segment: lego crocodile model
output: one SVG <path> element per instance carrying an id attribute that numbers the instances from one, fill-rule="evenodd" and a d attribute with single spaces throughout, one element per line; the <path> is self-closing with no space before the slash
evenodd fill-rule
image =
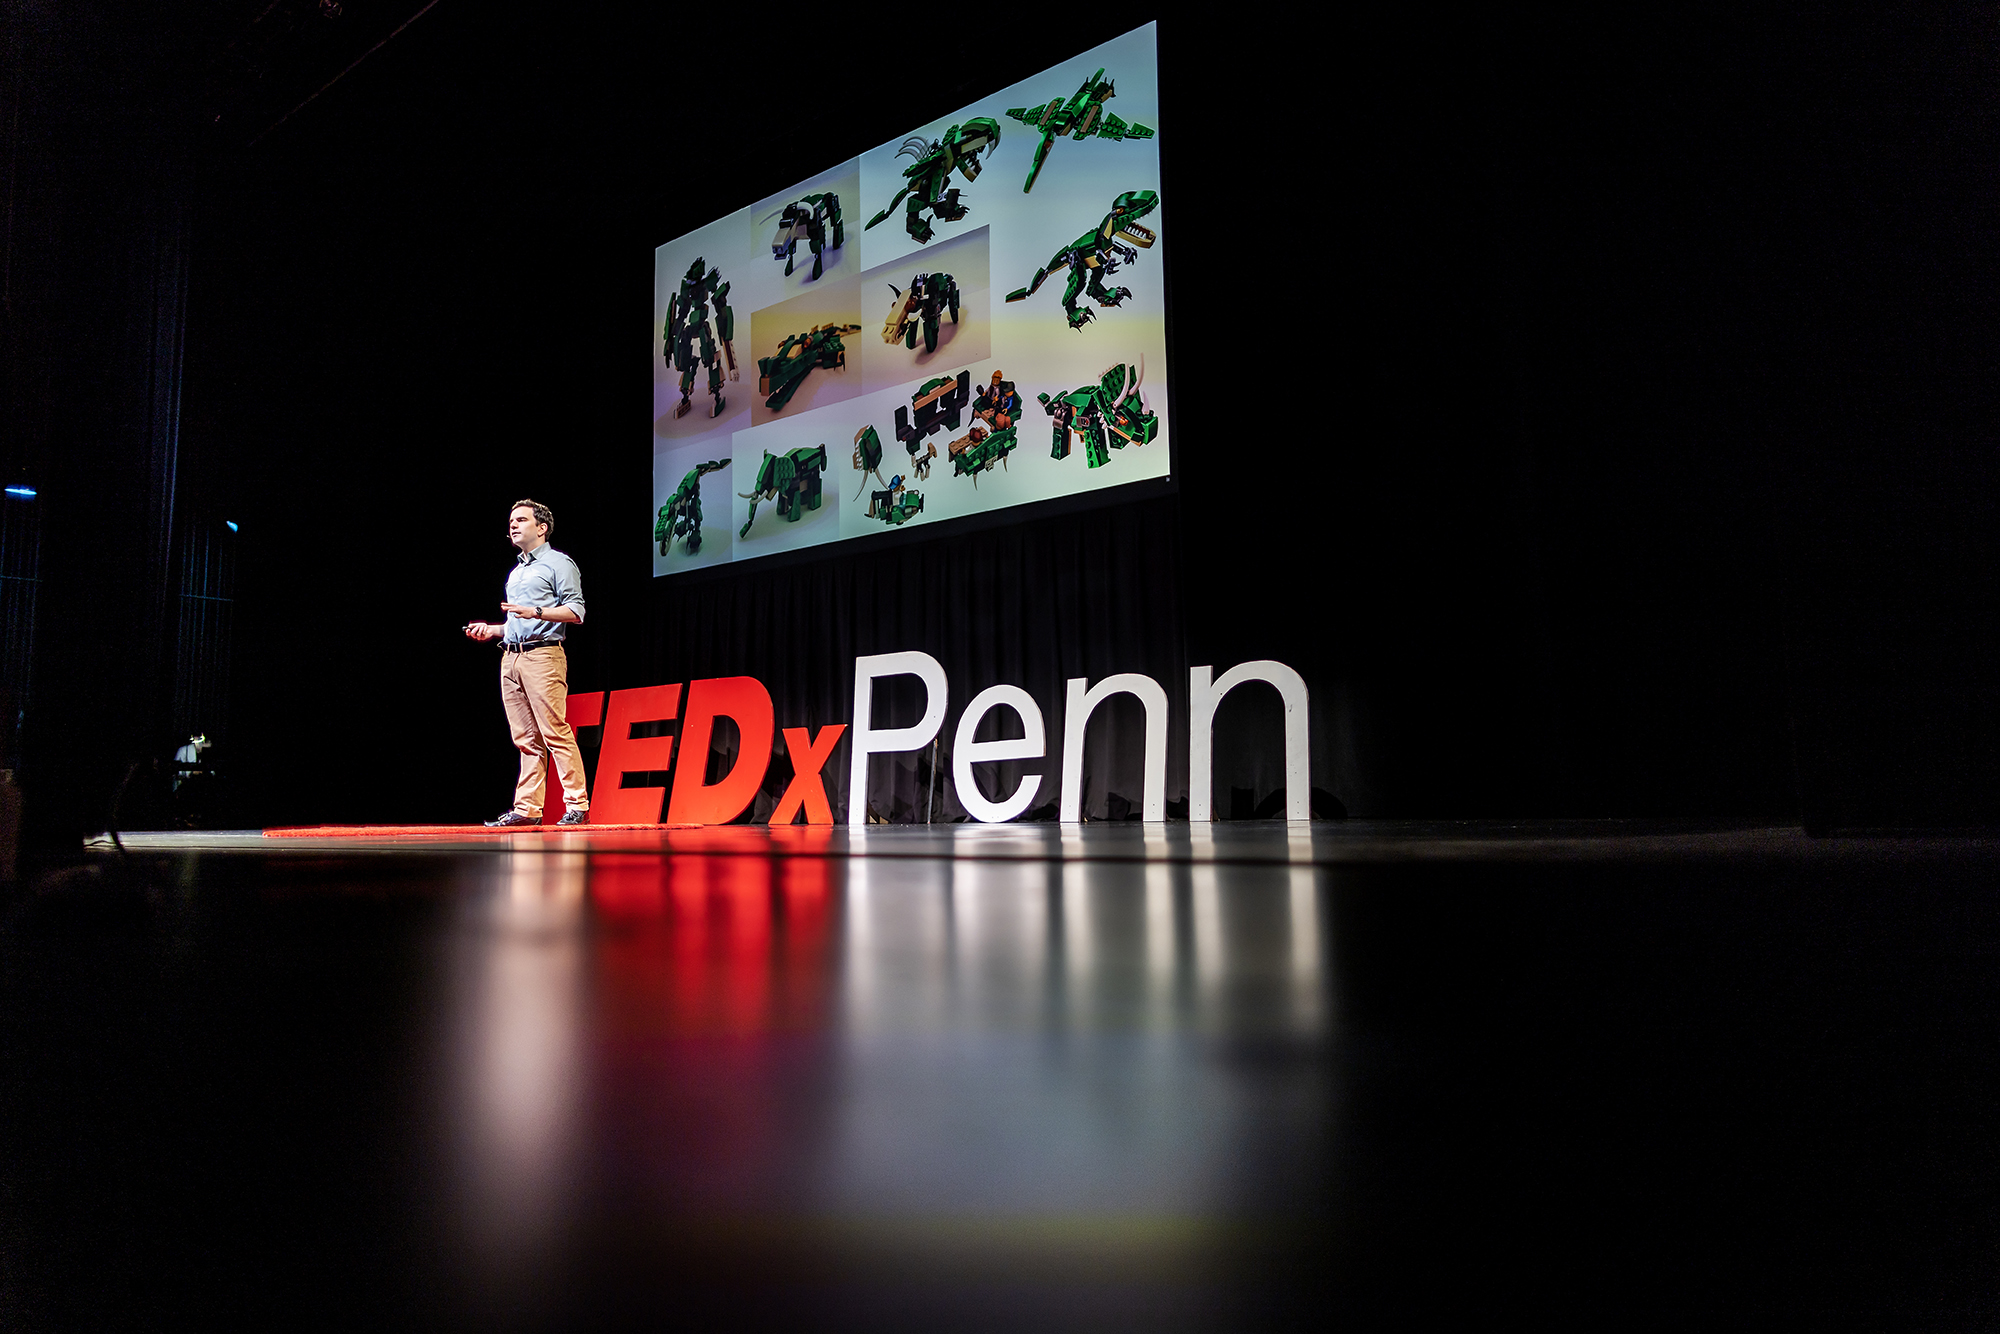
<path id="1" fill-rule="evenodd" d="M 773 412 L 782 411 L 809 373 L 816 369 L 845 368 L 846 354 L 841 335 L 858 331 L 861 325 L 815 325 L 804 333 L 787 335 L 772 356 L 759 359 L 760 377 L 759 392 L 768 395 L 766 405 Z"/>

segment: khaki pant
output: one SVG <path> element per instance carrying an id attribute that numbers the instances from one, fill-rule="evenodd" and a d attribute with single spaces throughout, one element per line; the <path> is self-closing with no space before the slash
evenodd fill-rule
<path id="1" fill-rule="evenodd" d="M 547 762 L 553 757 L 567 809 L 586 810 L 589 804 L 580 751 L 567 717 L 566 651 L 560 646 L 521 652 L 502 651 L 501 690 L 515 745 L 522 755 L 513 809 L 515 813 L 532 818 L 540 816 L 544 807 Z"/>

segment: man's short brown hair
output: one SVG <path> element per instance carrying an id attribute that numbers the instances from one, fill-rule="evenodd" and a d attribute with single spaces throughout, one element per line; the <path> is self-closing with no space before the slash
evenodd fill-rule
<path id="1" fill-rule="evenodd" d="M 515 503 L 509 510 L 525 507 L 530 509 L 535 523 L 547 526 L 547 531 L 544 535 L 544 541 L 552 539 L 553 533 L 553 513 L 549 507 L 531 499 L 522 499 Z"/>

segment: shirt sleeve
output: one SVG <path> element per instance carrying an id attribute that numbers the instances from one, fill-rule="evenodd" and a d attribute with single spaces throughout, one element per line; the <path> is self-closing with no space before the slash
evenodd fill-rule
<path id="1" fill-rule="evenodd" d="M 585 615 L 585 601 L 581 589 L 580 572 L 573 561 L 565 559 L 550 570 L 555 598 L 553 605 L 570 607 L 576 614 L 580 624 Z"/>

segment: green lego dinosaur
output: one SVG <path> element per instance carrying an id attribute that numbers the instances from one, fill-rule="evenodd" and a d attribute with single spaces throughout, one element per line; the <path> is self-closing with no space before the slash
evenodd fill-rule
<path id="1" fill-rule="evenodd" d="M 673 494 L 659 510 L 654 537 L 659 546 L 659 555 L 666 556 L 675 538 L 685 538 L 685 550 L 690 556 L 698 553 L 702 544 L 700 478 L 708 473 L 721 470 L 729 465 L 730 459 L 725 459 L 700 463 L 686 474 Z"/>
<path id="2" fill-rule="evenodd" d="M 1037 291 L 1051 273 L 1067 267 L 1072 272 L 1062 301 L 1071 328 L 1079 328 L 1095 316 L 1077 304 L 1077 295 L 1085 290 L 1102 307 L 1118 306 L 1131 292 L 1129 288 L 1107 289 L 1102 279 L 1118 270 L 1120 263 L 1137 261 L 1138 249 L 1152 248 L 1157 238 L 1154 232 L 1136 222 L 1156 210 L 1160 200 L 1155 191 L 1143 190 L 1120 194 L 1098 227 L 1057 252 L 1043 269 L 1038 270 L 1030 284 L 1007 295 L 1008 303 L 1023 300 Z"/>
<path id="3" fill-rule="evenodd" d="M 952 125 L 939 140 L 928 141 L 914 135 L 899 147 L 897 157 L 909 156 L 916 160 L 904 170 L 905 184 L 885 208 L 865 225 L 864 232 L 883 221 L 907 195 L 906 230 L 917 242 L 928 242 L 934 231 L 923 214 L 928 211 L 941 221 L 957 222 L 966 216 L 969 208 L 959 202 L 959 189 L 943 190 L 955 168 L 969 184 L 982 170 L 978 155 L 1000 142 L 1000 128 L 992 118 L 974 117 L 959 125 Z"/>
<path id="4" fill-rule="evenodd" d="M 1150 139 L 1155 133 L 1153 129 L 1139 124 L 1128 124 L 1115 115 L 1102 112 L 1103 104 L 1115 95 L 1113 81 L 1103 79 L 1105 69 L 1099 68 L 1068 101 L 1059 98 L 1037 107 L 1009 109 L 1005 114 L 1042 133 L 1023 192 L 1031 190 L 1056 137 L 1069 135 L 1079 141 L 1094 136 L 1109 140 Z"/>
<path id="5" fill-rule="evenodd" d="M 1098 382 L 1058 396 L 1037 395 L 1044 409 L 1052 417 L 1053 441 L 1051 458 L 1065 460 L 1071 452 L 1070 436 L 1072 431 L 1083 439 L 1087 468 L 1097 468 L 1109 462 L 1108 448 L 1122 449 L 1127 443 L 1143 446 L 1158 437 L 1158 416 L 1147 409 L 1139 393 L 1144 374 L 1143 356 L 1135 368 L 1122 363 L 1109 367 Z"/>

